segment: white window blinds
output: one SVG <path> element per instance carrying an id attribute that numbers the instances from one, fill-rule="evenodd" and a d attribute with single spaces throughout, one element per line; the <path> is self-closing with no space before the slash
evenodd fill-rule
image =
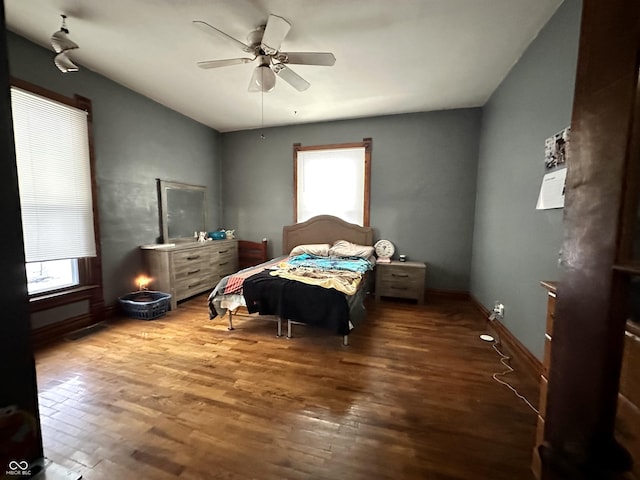
<path id="1" fill-rule="evenodd" d="M 364 209 L 365 167 L 365 151 L 364 147 L 297 151 L 297 222 L 303 222 L 316 215 L 327 214 L 336 216 L 348 222 L 363 225 Z"/>
<path id="2" fill-rule="evenodd" d="M 96 256 L 96 250 L 93 220 L 92 191 L 87 116 L 84 111 L 12 86 L 11 91 L 15 143 L 26 261 L 33 262 Z"/>

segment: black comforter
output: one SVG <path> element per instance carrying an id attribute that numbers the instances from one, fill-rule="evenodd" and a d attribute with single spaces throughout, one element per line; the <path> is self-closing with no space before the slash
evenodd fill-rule
<path id="1" fill-rule="evenodd" d="M 258 313 L 264 315 L 276 315 L 283 319 L 301 322 L 326 328 L 340 335 L 348 335 L 350 330 L 349 321 L 349 306 L 345 295 L 339 291 L 284 278 L 271 276 L 267 270 L 244 279 L 243 292 L 249 313 Z"/>

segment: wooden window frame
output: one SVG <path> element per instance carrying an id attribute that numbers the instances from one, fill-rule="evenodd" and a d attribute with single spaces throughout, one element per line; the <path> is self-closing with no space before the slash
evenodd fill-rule
<path id="1" fill-rule="evenodd" d="M 33 294 L 29 295 L 30 310 L 32 313 L 88 299 L 90 303 L 90 313 L 93 318 L 101 317 L 100 311 L 103 307 L 102 269 L 98 212 L 97 205 L 97 189 L 95 175 L 95 156 L 92 117 L 92 104 L 90 99 L 76 94 L 73 98 L 68 97 L 21 79 L 10 77 L 10 85 L 50 99 L 82 110 L 87 112 L 87 120 L 93 211 L 93 221 L 96 250 L 96 257 L 78 258 L 78 285 Z"/>
<path id="2" fill-rule="evenodd" d="M 341 149 L 364 148 L 365 163 L 364 168 L 365 181 L 364 190 L 363 215 L 363 227 L 370 227 L 370 197 L 371 175 L 371 164 L 372 138 L 364 138 L 362 142 L 335 144 L 308 146 L 304 146 L 300 143 L 293 144 L 293 218 L 294 223 L 298 223 L 297 213 L 298 203 L 298 191 L 297 187 L 298 181 L 297 162 L 298 152 L 305 151 L 330 150 Z"/>

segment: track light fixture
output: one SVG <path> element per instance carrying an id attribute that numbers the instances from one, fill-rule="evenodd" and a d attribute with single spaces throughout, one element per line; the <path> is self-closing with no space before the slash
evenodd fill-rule
<path id="1" fill-rule="evenodd" d="M 51 38 L 51 45 L 53 49 L 57 54 L 54 60 L 55 65 L 64 73 L 78 71 L 79 68 L 72 62 L 68 55 L 69 51 L 80 47 L 68 37 L 69 31 L 66 26 L 66 15 L 61 13 L 62 23 L 60 30 L 54 33 Z"/>

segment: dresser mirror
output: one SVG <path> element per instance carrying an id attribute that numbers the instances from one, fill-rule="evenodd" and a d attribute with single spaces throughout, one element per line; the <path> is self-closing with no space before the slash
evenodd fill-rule
<path id="1" fill-rule="evenodd" d="M 206 187 L 163 180 L 158 179 L 158 188 L 160 203 L 160 218 L 163 243 L 173 243 L 195 241 L 194 232 L 206 231 Z"/>

